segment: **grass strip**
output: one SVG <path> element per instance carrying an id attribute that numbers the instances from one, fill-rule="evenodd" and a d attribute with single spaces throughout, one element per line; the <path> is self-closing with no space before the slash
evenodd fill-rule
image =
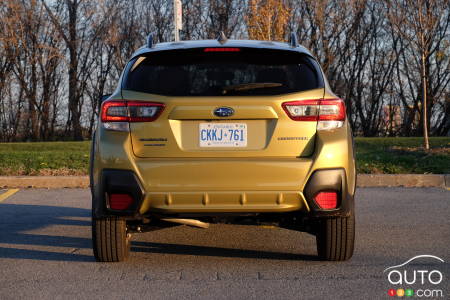
<path id="1" fill-rule="evenodd" d="M 356 151 L 357 169 L 358 173 L 377 174 L 450 174 L 450 137 L 434 137 L 430 138 L 431 151 L 424 151 L 421 146 L 422 138 L 413 137 L 403 138 L 356 138 Z M 24 143 L 0 143 L 0 175 L 50 175 L 54 176 L 61 175 L 88 175 L 90 141 L 83 142 L 46 142 Z"/>

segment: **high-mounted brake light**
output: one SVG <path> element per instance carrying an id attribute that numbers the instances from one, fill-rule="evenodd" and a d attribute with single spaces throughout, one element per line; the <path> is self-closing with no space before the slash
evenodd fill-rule
<path id="1" fill-rule="evenodd" d="M 325 99 L 323 100 L 306 100 L 286 102 L 282 104 L 283 109 L 292 120 L 299 121 L 318 121 L 317 130 L 328 130 L 342 127 L 346 117 L 345 112 L 345 105 L 342 99 Z"/>
<path id="2" fill-rule="evenodd" d="M 219 47 L 215 48 L 206 48 L 205 47 L 204 52 L 240 52 L 241 49 L 240 48 L 224 47 Z"/>
<path id="3" fill-rule="evenodd" d="M 128 131 L 128 123 L 137 122 L 151 122 L 157 119 L 162 112 L 165 106 L 163 103 L 159 103 L 139 101 L 105 101 L 102 106 L 101 113 L 101 120 L 105 129 L 119 131 Z"/>

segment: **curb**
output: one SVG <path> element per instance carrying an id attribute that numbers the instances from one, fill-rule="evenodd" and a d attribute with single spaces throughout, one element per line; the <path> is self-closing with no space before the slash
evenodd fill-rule
<path id="1" fill-rule="evenodd" d="M 357 186 L 360 187 L 445 187 L 450 187 L 450 174 L 359 174 L 357 180 Z"/>
<path id="2" fill-rule="evenodd" d="M 0 188 L 49 188 L 47 189 L 56 188 L 89 188 L 89 176 L 0 176 Z"/>
<path id="3" fill-rule="evenodd" d="M 450 174 L 359 174 L 357 180 L 357 186 L 360 187 L 444 187 L 450 187 Z M 79 188 L 89 188 L 89 176 L 0 176 L 0 188 Z"/>

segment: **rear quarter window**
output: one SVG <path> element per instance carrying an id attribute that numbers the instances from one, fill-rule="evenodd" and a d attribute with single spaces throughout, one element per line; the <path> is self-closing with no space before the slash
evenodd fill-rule
<path id="1" fill-rule="evenodd" d="M 129 64 L 123 83 L 124 89 L 147 93 L 171 96 L 222 96 L 245 95 L 272 95 L 298 92 L 324 87 L 322 74 L 316 62 L 311 58 L 298 52 L 261 49 L 241 48 L 237 51 L 229 52 L 207 52 L 202 48 L 194 49 L 153 52 L 132 60 Z"/>

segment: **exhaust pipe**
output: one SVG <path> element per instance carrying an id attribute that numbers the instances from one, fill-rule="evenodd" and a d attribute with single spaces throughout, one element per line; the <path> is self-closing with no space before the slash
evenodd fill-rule
<path id="1" fill-rule="evenodd" d="M 209 223 L 206 223 L 198 220 L 190 219 L 169 218 L 161 218 L 160 220 L 162 221 L 180 224 L 189 226 L 193 227 L 202 228 L 206 229 L 209 228 Z"/>

